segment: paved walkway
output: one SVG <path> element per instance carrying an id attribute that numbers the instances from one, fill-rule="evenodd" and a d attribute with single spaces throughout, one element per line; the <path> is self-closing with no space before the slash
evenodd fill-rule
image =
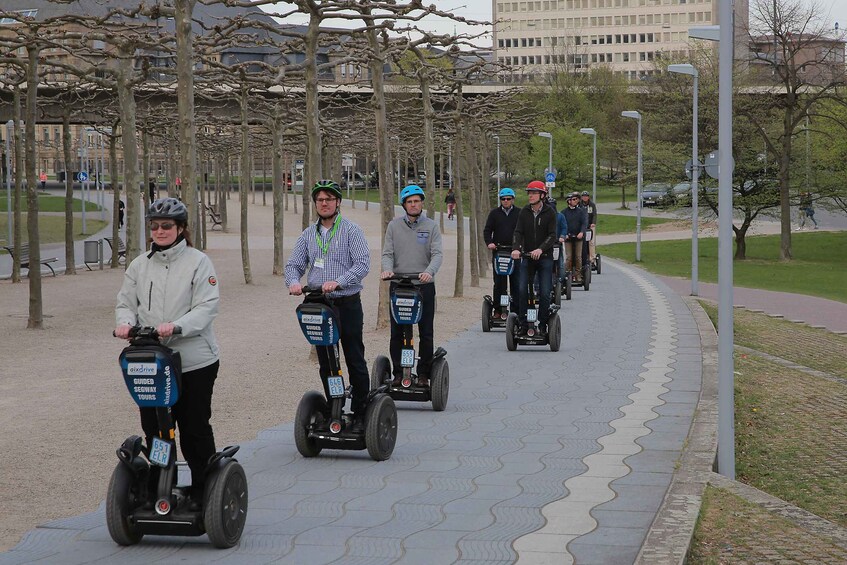
<path id="1" fill-rule="evenodd" d="M 701 362 L 700 339 L 693 316 L 680 297 L 655 278 L 639 270 L 610 261 L 589 292 L 575 290 L 573 300 L 563 303 L 564 337 L 561 352 L 525 347 L 508 353 L 502 331 L 485 334 L 474 327 L 445 345 L 451 365 L 451 392 L 447 411 L 434 414 L 428 404 L 399 403 L 399 439 L 391 460 L 376 464 L 363 452 L 325 452 L 315 460 L 297 455 L 290 421 L 268 429 L 242 447 L 239 457 L 249 475 L 250 505 L 245 533 L 238 547 L 223 551 L 213 550 L 204 538 L 151 538 L 134 547 L 120 548 L 109 539 L 102 507 L 95 513 L 47 523 L 28 533 L 16 548 L 0 556 L 0 564 L 25 563 L 199 562 L 254 563 L 569 563 L 626 564 L 634 562 L 669 486 L 689 430 L 700 389 Z"/>

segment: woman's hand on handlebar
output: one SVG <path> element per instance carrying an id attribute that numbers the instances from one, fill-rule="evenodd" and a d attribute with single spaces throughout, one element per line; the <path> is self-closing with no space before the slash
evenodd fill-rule
<path id="1" fill-rule="evenodd" d="M 163 338 L 169 337 L 177 333 L 178 333 L 176 325 L 170 322 L 158 324 L 156 330 L 159 336 Z"/>
<path id="2" fill-rule="evenodd" d="M 131 330 L 133 326 L 126 324 L 121 324 L 114 329 L 113 335 L 118 338 L 125 339 L 129 339 L 129 335 Z"/>

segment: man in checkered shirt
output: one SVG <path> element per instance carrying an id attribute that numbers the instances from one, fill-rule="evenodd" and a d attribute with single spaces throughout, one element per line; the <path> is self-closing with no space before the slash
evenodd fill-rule
<path id="1" fill-rule="evenodd" d="M 342 194 L 338 184 L 331 180 L 319 180 L 312 190 L 312 198 L 319 216 L 318 222 L 306 228 L 299 237 L 285 267 L 285 283 L 292 295 L 302 295 L 301 279 L 308 269 L 307 282 L 309 287 L 322 289 L 331 299 L 338 315 L 341 344 L 352 390 L 351 408 L 354 415 L 352 431 L 363 432 L 367 397 L 369 390 L 369 377 L 363 341 L 363 310 L 361 300 L 362 280 L 370 270 L 370 256 L 367 242 L 360 227 L 340 215 Z M 329 358 L 324 348 L 317 348 L 323 384 L 326 390 L 329 373 Z"/>

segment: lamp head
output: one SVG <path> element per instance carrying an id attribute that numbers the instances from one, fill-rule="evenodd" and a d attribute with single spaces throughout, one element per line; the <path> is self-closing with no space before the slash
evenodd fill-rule
<path id="1" fill-rule="evenodd" d="M 596 135 L 596 131 L 592 128 L 581 128 L 579 131 L 580 133 L 585 134 L 592 135 Z"/>
<path id="2" fill-rule="evenodd" d="M 640 112 L 636 111 L 623 111 L 621 114 L 622 117 L 640 120 L 641 116 Z"/>
<path id="3" fill-rule="evenodd" d="M 693 65 L 689 64 L 672 64 L 667 67 L 668 71 L 672 73 L 683 74 L 696 77 L 699 76 L 699 72 Z"/>

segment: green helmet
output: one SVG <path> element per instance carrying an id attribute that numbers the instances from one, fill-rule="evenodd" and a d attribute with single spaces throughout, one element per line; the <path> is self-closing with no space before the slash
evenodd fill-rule
<path id="1" fill-rule="evenodd" d="M 342 193 L 338 184 L 332 180 L 323 179 L 316 182 L 311 192 L 311 195 L 313 202 L 316 200 L 318 192 L 323 191 L 329 192 L 338 198 L 342 200 Z"/>

